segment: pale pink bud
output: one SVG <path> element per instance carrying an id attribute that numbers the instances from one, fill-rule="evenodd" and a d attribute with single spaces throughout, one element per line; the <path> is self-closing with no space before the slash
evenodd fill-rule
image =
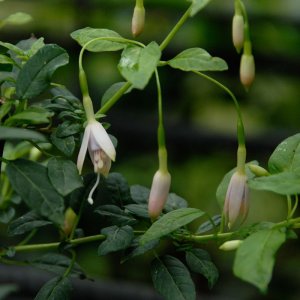
<path id="1" fill-rule="evenodd" d="M 244 222 L 247 216 L 249 208 L 248 196 L 249 192 L 248 187 L 246 182 L 247 178 L 246 174 L 238 172 L 235 172 L 232 176 L 228 186 L 224 206 L 224 212 L 225 218 L 229 228 L 237 221 Z"/>
<path id="2" fill-rule="evenodd" d="M 156 219 L 161 213 L 163 209 L 167 199 L 169 192 L 171 181 L 171 176 L 167 171 L 165 172 L 158 170 L 155 174 L 153 178 L 148 204 L 148 211 L 149 215 L 152 220 Z"/>
<path id="3" fill-rule="evenodd" d="M 132 20 L 132 33 L 134 37 L 138 36 L 139 35 L 143 32 L 144 28 L 145 20 L 145 10 L 144 6 L 138 6 L 136 5 L 134 9 Z"/>
<path id="4" fill-rule="evenodd" d="M 244 42 L 244 19 L 242 15 L 241 15 L 235 14 L 237 15 L 234 15 L 232 23 L 232 36 L 233 44 L 237 51 L 239 53 L 243 46 Z"/>
<path id="5" fill-rule="evenodd" d="M 241 58 L 240 69 L 240 80 L 241 82 L 247 90 L 250 86 L 251 86 L 254 80 L 255 76 L 255 65 L 254 58 L 252 54 L 243 54 Z"/>

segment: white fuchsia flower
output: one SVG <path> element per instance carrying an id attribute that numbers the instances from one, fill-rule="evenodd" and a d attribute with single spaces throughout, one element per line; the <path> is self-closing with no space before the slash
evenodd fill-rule
<path id="1" fill-rule="evenodd" d="M 225 219 L 228 224 L 228 227 L 231 228 L 239 219 L 240 223 L 244 222 L 248 214 L 249 207 L 249 203 L 248 198 L 249 190 L 247 184 L 247 177 L 245 173 L 240 172 L 236 171 L 232 176 L 227 190 L 224 207 L 224 211 Z"/>
<path id="2" fill-rule="evenodd" d="M 239 53 L 243 46 L 244 42 L 244 19 L 242 15 L 237 14 L 235 15 L 234 15 L 232 23 L 232 36 L 233 44 L 237 51 Z"/>
<path id="3" fill-rule="evenodd" d="M 171 176 L 168 171 L 164 171 L 158 170 L 155 174 L 153 178 L 152 184 L 149 197 L 148 206 L 148 211 L 149 215 L 152 220 L 156 219 L 159 216 L 163 209 L 167 199 L 169 192 L 171 181 Z"/>
<path id="4" fill-rule="evenodd" d="M 94 166 L 94 172 L 102 174 L 107 177 L 111 166 L 111 160 L 113 161 L 115 160 L 116 152 L 113 144 L 109 136 L 103 126 L 96 120 L 93 120 L 88 122 L 87 126 L 86 126 L 82 142 L 77 161 L 77 167 L 81 175 L 82 169 L 87 150 L 89 151 L 89 154 Z"/>

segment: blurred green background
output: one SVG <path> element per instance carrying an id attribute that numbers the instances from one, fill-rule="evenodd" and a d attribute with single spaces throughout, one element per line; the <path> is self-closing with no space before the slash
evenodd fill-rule
<path id="1" fill-rule="evenodd" d="M 229 66 L 229 71 L 209 74 L 233 90 L 242 106 L 247 138 L 248 160 L 258 160 L 262 166 L 266 166 L 269 155 L 281 140 L 299 131 L 300 67 L 300 0 L 244 0 L 248 12 L 256 66 L 256 79 L 248 94 L 239 82 L 239 57 L 231 43 L 231 21 L 233 13 L 233 1 L 215 0 L 196 16 L 188 21 L 164 52 L 163 59 L 168 60 L 188 47 L 202 47 L 212 55 L 225 59 Z M 216 202 L 215 191 L 224 174 L 235 166 L 236 152 L 235 126 L 236 122 L 235 110 L 230 98 L 219 88 L 195 75 L 164 67 L 160 72 L 162 84 L 169 160 L 172 177 L 172 191 L 187 199 L 191 206 L 201 208 L 212 215 L 218 214 L 220 210 Z M 111 29 L 131 39 L 131 18 L 134 5 L 134 0 L 87 0 L 61 1 L 57 0 L 23 1 L 7 0 L 0 3 L 0 18 L 21 10 L 32 15 L 33 21 L 20 27 L 7 26 L 0 31 L 1 40 L 15 43 L 32 35 L 45 38 L 45 42 L 59 44 L 70 53 L 70 64 L 56 73 L 57 82 L 63 83 L 80 98 L 77 77 L 77 61 L 80 48 L 69 36 L 72 31 L 86 26 Z M 130 184 L 139 184 L 150 186 L 154 172 L 157 168 L 156 149 L 156 89 L 152 79 L 145 91 L 135 91 L 125 96 L 108 114 L 107 120 L 112 124 L 111 131 L 119 140 L 117 161 L 111 170 L 124 174 Z M 300 289 L 298 284 L 300 277 L 299 243 L 291 240 L 279 253 L 268 296 L 263 297 L 255 289 L 233 277 L 230 270 L 233 254 L 221 253 L 215 245 L 207 245 L 220 269 L 221 277 L 215 289 L 209 292 L 203 279 L 197 277 L 199 293 L 212 300 L 212 295 L 223 299 L 300 299 Z M 118 256 L 112 255 L 105 259 L 97 257 L 94 248 L 82 247 L 81 264 L 91 276 L 145 282 L 149 282 L 149 273 L 140 270 L 150 261 L 139 258 L 119 267 Z M 187 0 L 146 0 L 146 27 L 139 40 L 145 43 L 152 41 L 161 42 L 188 6 Z M 102 95 L 111 84 L 123 80 L 116 69 L 120 53 L 85 54 L 84 63 L 95 105 L 99 108 Z M 251 208 L 247 223 L 263 220 L 274 221 L 282 220 L 285 216 L 285 202 L 283 198 L 267 193 L 252 191 L 251 196 Z"/>

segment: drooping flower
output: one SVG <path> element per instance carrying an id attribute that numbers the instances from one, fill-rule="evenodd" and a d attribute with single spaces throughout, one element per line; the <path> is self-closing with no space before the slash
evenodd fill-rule
<path id="1" fill-rule="evenodd" d="M 82 142 L 77 161 L 77 167 L 81 175 L 82 169 L 87 150 L 89 151 L 89 154 L 94 166 L 94 172 L 102 174 L 107 177 L 111 166 L 111 160 L 113 161 L 115 160 L 116 152 L 112 142 L 109 136 L 103 126 L 96 120 L 93 120 L 88 122 L 87 126 L 86 126 Z"/>
<path id="2" fill-rule="evenodd" d="M 224 212 L 226 223 L 228 223 L 228 227 L 230 228 L 238 221 L 243 224 L 247 216 L 249 208 L 249 204 L 248 197 L 249 192 L 247 184 L 247 177 L 245 173 L 240 172 L 236 171 L 232 176 L 227 190 L 224 207 Z"/>
<path id="3" fill-rule="evenodd" d="M 240 80 L 246 89 L 250 88 L 254 80 L 255 76 L 255 65 L 254 58 L 252 54 L 243 54 L 241 58 L 240 67 Z"/>
<path id="4" fill-rule="evenodd" d="M 155 174 L 153 178 L 152 184 L 149 197 L 148 206 L 148 212 L 151 219 L 154 220 L 159 216 L 163 209 L 167 199 L 169 192 L 171 181 L 171 176 L 169 172 L 168 171 L 164 171 L 158 170 Z"/>
<path id="5" fill-rule="evenodd" d="M 145 9 L 143 5 L 143 1 L 139 1 L 141 0 L 137 1 L 135 6 L 132 19 L 132 23 L 131 28 L 133 36 L 136 37 L 142 33 L 144 29 L 145 19 Z"/>
<path id="6" fill-rule="evenodd" d="M 244 19 L 242 15 L 240 14 L 235 14 L 233 18 L 232 25 L 232 36 L 233 44 L 237 51 L 239 53 L 243 46 L 244 42 Z"/>

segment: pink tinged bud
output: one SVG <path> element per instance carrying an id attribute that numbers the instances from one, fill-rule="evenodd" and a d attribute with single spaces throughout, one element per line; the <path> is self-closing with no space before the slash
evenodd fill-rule
<path id="1" fill-rule="evenodd" d="M 254 58 L 252 54 L 243 54 L 241 58 L 240 69 L 240 80 L 241 82 L 247 90 L 250 86 L 251 86 L 254 80 L 255 76 L 255 65 Z"/>
<path id="2" fill-rule="evenodd" d="M 249 192 L 248 187 L 246 182 L 247 178 L 246 174 L 238 173 L 240 172 L 235 172 L 231 178 L 230 182 L 228 186 L 224 207 L 224 211 L 225 219 L 228 224 L 229 229 L 238 221 L 243 224 L 247 216 L 249 208 L 249 204 L 248 197 Z"/>
<path id="3" fill-rule="evenodd" d="M 163 209 L 167 199 L 169 192 L 171 181 L 171 176 L 167 171 L 165 172 L 158 170 L 155 174 L 153 178 L 150 194 L 148 204 L 148 211 L 149 215 L 152 220 L 157 219 L 157 218 L 161 213 Z"/>
<path id="4" fill-rule="evenodd" d="M 115 161 L 116 152 L 111 140 L 109 136 L 106 131 L 100 123 L 95 120 L 88 122 L 85 130 L 82 142 L 77 161 L 77 167 L 80 173 L 81 173 L 83 165 L 87 150 L 88 150 L 92 161 L 94 166 L 94 172 L 106 176 L 108 175 L 111 165 L 111 160 Z"/>
<path id="5" fill-rule="evenodd" d="M 232 23 L 232 34 L 233 44 L 237 51 L 239 53 L 243 46 L 244 42 L 244 19 L 242 15 L 234 15 Z"/>
<path id="6" fill-rule="evenodd" d="M 132 19 L 132 33 L 134 37 L 138 36 L 139 35 L 143 32 L 144 28 L 145 20 L 145 8 L 142 6 L 135 6 Z"/>

